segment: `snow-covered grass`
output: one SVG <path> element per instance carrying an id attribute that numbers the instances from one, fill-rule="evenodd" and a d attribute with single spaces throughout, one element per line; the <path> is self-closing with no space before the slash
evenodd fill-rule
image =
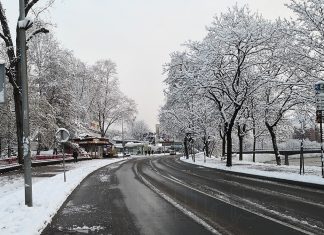
<path id="1" fill-rule="evenodd" d="M 305 166 L 305 175 L 299 175 L 299 166 L 289 166 L 283 165 L 279 166 L 272 164 L 259 163 L 255 163 L 248 161 L 240 161 L 234 156 L 233 161 L 232 167 L 226 167 L 226 160 L 221 160 L 221 158 L 217 158 L 213 157 L 209 158 L 206 158 L 206 162 L 204 162 L 204 157 L 203 152 L 195 155 L 195 162 L 190 158 L 185 160 L 185 157 L 181 157 L 180 159 L 185 162 L 201 166 L 234 172 L 246 173 L 249 174 L 274 178 L 290 180 L 300 182 L 304 182 L 316 184 L 324 185 L 324 180 L 321 175 L 321 166 Z"/>
<path id="2" fill-rule="evenodd" d="M 275 161 L 275 155 L 273 154 L 256 154 L 256 158 L 255 156 L 256 162 L 263 163 L 273 161 Z M 244 161 L 253 162 L 253 154 L 243 154 L 243 157 Z M 307 158 L 320 157 L 320 153 L 306 153 L 308 154 L 304 154 L 304 158 Z M 289 159 L 295 159 L 300 157 L 300 154 L 297 154 L 293 155 L 289 155 Z M 284 157 L 285 156 L 281 155 L 281 161 L 284 162 Z M 238 154 L 234 154 L 234 159 L 238 158 Z"/>
<path id="3" fill-rule="evenodd" d="M 37 178 L 37 180 L 33 180 L 33 207 L 27 207 L 24 202 L 24 196 L 23 179 L 16 177 L 8 177 L 0 176 L 0 185 L 1 189 L 0 198 L 0 235 L 15 234 L 21 235 L 28 234 L 39 234 L 51 220 L 52 218 L 71 192 L 75 189 L 86 176 L 97 169 L 106 165 L 128 159 L 130 158 L 119 158 L 117 159 L 100 159 L 80 162 L 75 164 L 75 168 L 66 172 L 67 181 L 63 182 L 63 174 L 61 173 L 55 176 L 48 178 Z"/>

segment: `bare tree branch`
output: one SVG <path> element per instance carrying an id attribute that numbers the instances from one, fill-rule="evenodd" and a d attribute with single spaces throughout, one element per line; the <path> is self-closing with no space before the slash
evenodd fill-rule
<path id="1" fill-rule="evenodd" d="M 14 60 L 16 56 L 15 55 L 12 39 L 10 32 L 6 15 L 1 2 L 0 3 L 0 21 L 3 33 L 1 37 L 5 41 L 7 49 L 7 53 L 9 58 L 9 61 L 13 61 Z"/>
<path id="2" fill-rule="evenodd" d="M 6 44 L 8 44 L 8 40 L 0 31 L 0 37 L 4 40 Z"/>
<path id="3" fill-rule="evenodd" d="M 28 37 L 27 41 L 26 39 L 27 43 L 29 41 L 35 36 L 40 33 L 44 33 L 45 34 L 49 33 L 49 30 L 45 28 L 40 28 L 36 30 Z"/>
<path id="4" fill-rule="evenodd" d="M 25 15 L 27 16 L 32 7 L 40 0 L 30 0 L 32 1 L 28 1 L 28 3 L 25 7 Z M 26 0 L 25 0 L 25 4 L 26 2 Z"/>

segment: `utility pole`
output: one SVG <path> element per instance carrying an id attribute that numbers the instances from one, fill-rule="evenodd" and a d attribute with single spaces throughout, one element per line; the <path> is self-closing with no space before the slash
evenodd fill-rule
<path id="1" fill-rule="evenodd" d="M 123 117 L 122 120 L 122 145 L 123 157 L 125 157 L 125 149 L 124 138 L 124 134 L 123 121 Z"/>
<path id="2" fill-rule="evenodd" d="M 321 166 L 322 176 L 324 179 L 324 164 L 323 162 L 324 158 L 323 160 L 324 154 L 323 139 L 323 132 L 322 121 L 321 119 L 320 126 L 320 135 L 321 141 L 320 139 L 321 147 Z"/>
<path id="3" fill-rule="evenodd" d="M 300 149 L 300 175 L 305 173 L 304 168 L 304 157 L 303 152 L 304 146 L 303 148 L 304 141 L 304 137 L 305 133 L 304 128 L 305 130 L 305 120 L 303 119 L 300 121 L 301 125 L 301 132 Z"/>
<path id="4" fill-rule="evenodd" d="M 24 24 L 25 18 L 25 0 L 19 0 L 19 10 L 20 12 L 18 26 L 18 37 L 19 45 L 17 45 L 19 48 L 19 55 L 17 55 L 19 59 L 19 63 L 21 79 L 21 92 L 23 127 L 23 146 L 24 152 L 23 150 L 24 160 L 24 174 L 25 196 L 25 204 L 30 207 L 34 206 L 33 205 L 32 200 L 32 190 L 31 167 L 31 160 L 30 141 L 29 118 L 28 88 L 27 67 L 26 44 L 26 32 L 27 24 Z"/>

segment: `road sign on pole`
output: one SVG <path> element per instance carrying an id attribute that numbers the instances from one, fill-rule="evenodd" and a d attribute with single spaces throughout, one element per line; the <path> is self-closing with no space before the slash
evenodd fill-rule
<path id="1" fill-rule="evenodd" d="M 321 141 L 320 139 L 321 145 L 321 162 L 322 176 L 324 179 L 324 155 L 323 136 L 323 127 L 322 127 L 324 112 L 324 81 L 318 81 L 315 85 L 315 92 L 316 110 L 316 122 L 320 123 L 320 131 Z"/>
<path id="2" fill-rule="evenodd" d="M 55 136 L 57 141 L 61 143 L 67 142 L 69 139 L 70 135 L 68 130 L 64 128 L 59 128 L 56 133 Z"/>
<path id="3" fill-rule="evenodd" d="M 65 156 L 64 143 L 68 141 L 70 137 L 69 131 L 64 128 L 59 128 L 56 133 L 55 136 L 57 141 L 61 143 L 62 147 L 63 157 L 63 161 L 64 177 L 64 182 L 66 182 L 66 175 L 65 160 Z"/>
<path id="4" fill-rule="evenodd" d="M 324 114 L 320 111 L 324 110 L 324 81 L 319 81 L 315 84 L 314 89 L 315 87 L 315 92 L 316 110 L 316 122 L 320 123 L 321 122 L 322 122 Z"/>

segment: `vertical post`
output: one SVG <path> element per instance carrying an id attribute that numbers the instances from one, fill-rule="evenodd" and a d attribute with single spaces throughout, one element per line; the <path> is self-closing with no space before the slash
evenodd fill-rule
<path id="1" fill-rule="evenodd" d="M 320 139 L 321 145 L 321 162 L 322 174 L 323 179 L 324 177 L 324 173 L 323 158 L 323 131 L 322 124 L 322 120 L 320 120 L 320 135 L 321 141 Z"/>
<path id="2" fill-rule="evenodd" d="M 304 120 L 301 120 L 301 133 L 300 148 L 300 175 L 301 175 L 303 171 L 303 175 L 304 173 L 304 161 L 303 148 L 304 132 Z"/>
<path id="3" fill-rule="evenodd" d="M 301 175 L 303 167 L 303 140 L 301 140 L 300 145 L 300 175 Z"/>
<path id="4" fill-rule="evenodd" d="M 19 63 L 21 75 L 21 86 L 22 94 L 21 92 L 22 105 L 23 127 L 23 145 L 24 165 L 25 199 L 25 204 L 30 207 L 32 207 L 32 190 L 31 167 L 31 157 L 30 159 L 31 154 L 30 149 L 29 116 L 28 90 L 27 66 L 26 45 L 26 29 L 18 26 L 19 45 L 17 45 L 19 48 L 19 55 L 17 55 L 19 58 Z M 25 20 L 25 0 L 19 0 L 19 6 L 20 12 L 19 21 Z"/>
<path id="5" fill-rule="evenodd" d="M 122 120 L 122 145 L 123 157 L 125 156 L 125 152 L 124 145 L 125 147 L 124 140 L 124 135 L 123 122 L 123 117 Z"/>
<path id="6" fill-rule="evenodd" d="M 288 153 L 285 153 L 284 157 L 285 155 L 285 165 L 289 165 L 289 157 Z"/>
<path id="7" fill-rule="evenodd" d="M 303 120 L 302 125 L 302 145 L 301 143 L 302 147 L 301 150 L 302 164 L 302 168 L 303 174 L 305 174 L 304 167 L 304 160 L 303 149 L 304 151 L 303 147 L 304 149 L 303 143 L 304 145 L 305 131 L 305 120 Z"/>
<path id="8" fill-rule="evenodd" d="M 65 159 L 65 151 L 64 144 L 62 141 L 61 145 L 62 144 L 63 159 L 63 164 L 64 178 L 64 182 L 66 182 L 66 174 Z M 63 135 L 63 131 L 61 131 L 61 138 L 64 139 Z"/>

